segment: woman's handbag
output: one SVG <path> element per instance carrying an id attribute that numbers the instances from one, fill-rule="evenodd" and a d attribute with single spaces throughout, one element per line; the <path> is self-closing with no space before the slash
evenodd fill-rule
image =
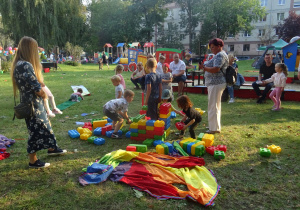
<path id="1" fill-rule="evenodd" d="M 14 120 L 16 116 L 19 119 L 30 118 L 34 113 L 34 109 L 33 104 L 32 102 L 26 103 L 21 103 L 18 105 L 16 105 L 16 100 L 15 102 L 14 112 L 14 116 L 13 120 Z"/>

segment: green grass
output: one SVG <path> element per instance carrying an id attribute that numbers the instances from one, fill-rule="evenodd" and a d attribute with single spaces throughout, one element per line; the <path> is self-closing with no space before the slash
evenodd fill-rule
<path id="1" fill-rule="evenodd" d="M 28 134 L 24 120 L 18 120 L 12 121 L 14 104 L 13 100 L 11 80 L 7 73 L 0 75 L 1 102 L 0 117 L 0 133 L 10 138 L 18 139 L 15 145 L 8 149 L 11 154 L 10 158 L 0 161 L 0 209 L 110 209 L 200 209 L 201 205 L 189 200 L 175 200 L 159 201 L 145 193 L 143 197 L 139 199 L 135 197 L 134 192 L 129 186 L 109 181 L 101 184 L 82 187 L 78 184 L 78 178 L 83 167 L 107 153 L 117 149 L 124 149 L 130 143 L 136 143 L 128 139 L 118 140 L 108 139 L 103 146 L 92 145 L 78 139 L 72 139 L 68 138 L 67 130 L 76 129 L 75 121 L 85 121 L 102 116 L 102 105 L 114 97 L 114 88 L 109 79 L 113 75 L 112 66 L 110 70 L 98 71 L 98 65 L 87 64 L 77 67 L 61 65 L 62 71 L 56 71 L 45 74 L 45 82 L 55 96 L 56 103 L 59 104 L 67 100 L 72 92 L 70 85 L 84 85 L 91 92 L 91 96 L 86 96 L 85 100 L 65 110 L 63 115 L 57 115 L 51 121 L 59 146 L 69 151 L 65 156 L 57 157 L 47 157 L 46 150 L 38 152 L 38 157 L 52 164 L 49 168 L 36 170 L 28 169 L 28 159 L 26 151 L 26 141 Z M 213 170 L 218 181 L 222 188 L 215 201 L 215 209 L 293 209 L 300 208 L 300 181 L 299 177 L 300 171 L 299 160 L 300 138 L 300 110 L 299 103 L 282 101 L 284 109 L 279 112 L 270 112 L 272 104 L 269 99 L 266 104 L 256 105 L 255 100 L 245 99 L 236 99 L 236 103 L 232 104 L 222 103 L 222 134 L 215 135 L 215 145 L 222 144 L 227 145 L 228 149 L 225 160 L 215 161 L 212 156 L 205 154 L 206 168 Z M 260 157 L 258 153 L 259 148 L 272 144 L 281 146 L 282 152 L 269 158 Z M 207 95 L 197 94 L 188 94 L 195 106 L 207 111 Z M 129 116 L 135 116 L 141 108 L 141 96 L 140 91 L 135 91 L 136 95 L 129 109 Z M 207 125 L 207 115 L 204 114 L 202 123 L 198 126 L 196 133 L 204 132 Z M 134 88 L 130 80 L 130 73 L 123 72 L 127 88 Z M 80 113 L 89 113 L 96 110 L 98 114 L 81 117 Z M 174 134 L 171 134 L 170 139 L 175 139 Z M 176 129 L 173 123 L 172 130 Z M 75 148 L 78 152 L 74 153 Z"/>

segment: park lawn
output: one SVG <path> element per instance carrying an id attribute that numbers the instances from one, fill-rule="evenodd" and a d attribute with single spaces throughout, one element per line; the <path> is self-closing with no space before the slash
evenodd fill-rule
<path id="1" fill-rule="evenodd" d="M 136 143 L 129 139 L 115 140 L 106 138 L 106 143 L 102 146 L 97 146 L 78 139 L 72 139 L 68 137 L 67 130 L 76 129 L 75 121 L 85 121 L 103 116 L 102 107 L 106 102 L 114 97 L 114 88 L 109 78 L 114 74 L 112 67 L 108 71 L 106 65 L 103 71 L 99 71 L 97 65 L 89 64 L 76 67 L 60 65 L 62 70 L 55 71 L 45 74 L 45 83 L 53 93 L 57 104 L 67 101 L 72 91 L 70 85 L 83 85 L 91 92 L 91 96 L 86 96 L 84 100 L 63 111 L 63 115 L 58 115 L 51 120 L 58 144 L 61 148 L 69 150 L 66 155 L 58 157 L 47 157 L 46 150 L 38 152 L 38 157 L 51 163 L 51 167 L 44 169 L 28 169 L 28 161 L 26 150 L 27 129 L 24 120 L 18 120 L 12 121 L 14 104 L 13 100 L 11 80 L 7 73 L 0 75 L 1 102 L 0 117 L 0 133 L 10 138 L 19 139 L 8 151 L 12 155 L 7 159 L 0 161 L 0 209 L 91 209 L 198 209 L 201 205 L 190 200 L 172 200 L 160 201 L 143 192 L 143 197 L 137 198 L 134 192 L 129 186 L 109 181 L 100 184 L 83 187 L 79 185 L 78 180 L 81 170 L 91 162 L 114 150 L 123 149 L 130 143 Z M 300 104 L 296 102 L 282 102 L 284 109 L 279 112 L 271 112 L 272 103 L 269 99 L 266 104 L 256 105 L 255 100 L 245 99 L 237 99 L 234 104 L 222 103 L 222 134 L 215 134 L 215 145 L 227 145 L 226 159 L 218 161 L 208 154 L 204 155 L 207 168 L 213 170 L 221 190 L 215 200 L 215 209 L 285 209 L 300 208 L 300 168 L 299 164 L 300 134 Z M 283 149 L 280 154 L 265 158 L 259 156 L 259 148 L 272 144 L 279 145 Z M 207 111 L 207 95 L 189 93 L 188 95 L 192 100 L 195 106 Z M 129 116 L 136 116 L 141 108 L 141 91 L 134 90 L 136 94 L 134 100 L 129 107 Z M 207 125 L 207 114 L 203 114 L 203 120 L 196 130 L 196 133 L 204 132 Z M 130 81 L 130 72 L 123 72 L 127 88 L 133 89 L 133 85 Z M 173 123 L 170 139 L 175 139 L 175 127 Z M 81 117 L 81 113 L 90 113 L 98 112 L 85 117 Z M 75 148 L 78 152 L 74 153 Z"/>

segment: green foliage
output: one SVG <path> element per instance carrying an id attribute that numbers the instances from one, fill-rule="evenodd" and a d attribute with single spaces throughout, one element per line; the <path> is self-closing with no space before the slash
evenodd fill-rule
<path id="1" fill-rule="evenodd" d="M 12 63 L 12 61 L 11 60 L 5 61 L 7 60 L 1 60 L 1 70 L 4 72 L 10 72 L 11 67 Z"/>
<path id="2" fill-rule="evenodd" d="M 290 11 L 288 18 L 285 19 L 276 26 L 274 28 L 277 30 L 278 38 L 280 38 L 286 41 L 287 42 L 289 42 L 293 37 L 298 36 L 300 35 L 300 15 L 296 14 L 296 12 L 294 11 Z"/>
<path id="3" fill-rule="evenodd" d="M 176 24 L 169 23 L 168 28 L 167 30 L 163 29 L 163 25 L 158 28 L 158 44 L 160 47 L 167 48 L 173 48 L 181 50 L 183 49 L 183 46 L 181 42 L 180 37 L 179 26 Z"/>
<path id="4" fill-rule="evenodd" d="M 65 46 L 65 50 L 66 50 L 68 54 L 73 56 L 73 60 L 78 61 L 76 62 L 80 61 L 80 55 L 82 54 L 83 50 L 83 48 L 77 45 L 74 45 L 69 42 L 67 42 Z"/>
<path id="5" fill-rule="evenodd" d="M 80 62 L 72 61 L 65 61 L 64 64 L 66 65 L 75 66 L 79 66 L 82 64 Z"/>
<path id="6" fill-rule="evenodd" d="M 40 57 L 40 60 L 46 60 L 47 59 L 45 55 L 42 53 Z"/>

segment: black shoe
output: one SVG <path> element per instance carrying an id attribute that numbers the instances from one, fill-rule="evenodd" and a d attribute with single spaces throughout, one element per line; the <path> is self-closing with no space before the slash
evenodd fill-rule
<path id="1" fill-rule="evenodd" d="M 122 137 L 117 134 L 113 133 L 111 136 L 111 138 L 116 139 L 121 139 Z"/>
<path id="2" fill-rule="evenodd" d="M 45 163 L 38 159 L 39 160 L 36 160 L 34 164 L 29 163 L 29 167 L 32 168 L 44 168 L 50 166 L 50 163 Z"/>
<path id="3" fill-rule="evenodd" d="M 52 156 L 59 155 L 63 154 L 67 152 L 67 150 L 63 150 L 57 147 L 55 150 L 51 151 L 48 150 L 48 156 Z"/>
<path id="4" fill-rule="evenodd" d="M 261 97 L 257 100 L 257 104 L 262 104 L 263 102 L 263 97 Z"/>

